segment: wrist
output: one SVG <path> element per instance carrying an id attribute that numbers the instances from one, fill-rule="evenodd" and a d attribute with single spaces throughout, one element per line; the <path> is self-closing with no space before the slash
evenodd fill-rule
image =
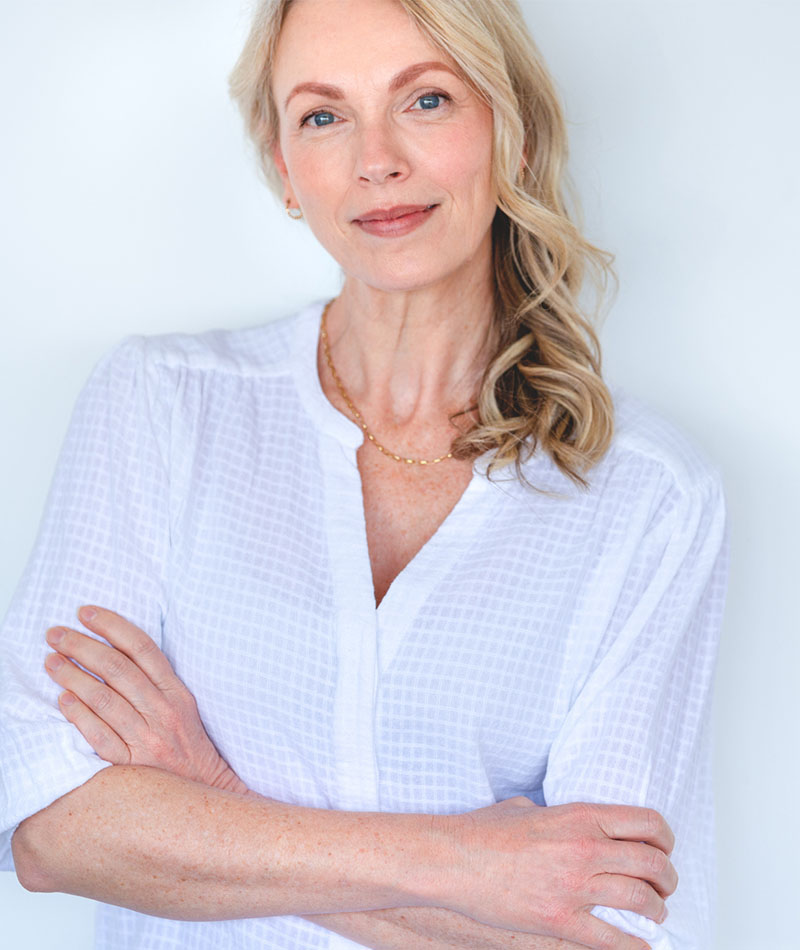
<path id="1" fill-rule="evenodd" d="M 418 838 L 418 854 L 413 857 L 411 863 L 411 890 L 409 895 L 414 905 L 453 909 L 457 906 L 460 888 L 459 881 L 462 877 L 466 850 L 464 842 L 463 815 L 420 815 L 422 828 Z"/>

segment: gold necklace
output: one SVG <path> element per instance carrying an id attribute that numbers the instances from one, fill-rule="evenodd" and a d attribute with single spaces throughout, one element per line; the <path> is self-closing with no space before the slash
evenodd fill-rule
<path id="1" fill-rule="evenodd" d="M 332 361 L 328 338 L 326 321 L 328 310 L 334 301 L 330 301 L 324 308 L 322 315 L 320 335 L 326 361 L 339 392 L 358 425 L 362 428 L 369 441 L 386 457 L 405 464 L 433 465 L 454 457 L 452 452 L 431 460 L 407 458 L 394 453 L 379 443 L 368 427 L 361 414 L 355 406 L 345 388 Z"/>

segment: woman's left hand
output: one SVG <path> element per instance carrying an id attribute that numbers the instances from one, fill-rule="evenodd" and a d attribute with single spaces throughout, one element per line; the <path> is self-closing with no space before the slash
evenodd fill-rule
<path id="1" fill-rule="evenodd" d="M 156 767 L 210 786 L 245 793 L 247 788 L 220 755 L 205 731 L 193 696 L 177 676 L 162 651 L 146 633 L 116 613 L 99 608 L 83 607 L 77 616 L 87 628 L 105 639 L 104 643 L 70 628 L 56 627 L 47 631 L 47 643 L 58 652 L 47 656 L 45 667 L 51 678 L 65 690 L 58 699 L 64 717 L 77 728 L 101 758 L 116 765 L 140 765 Z"/>

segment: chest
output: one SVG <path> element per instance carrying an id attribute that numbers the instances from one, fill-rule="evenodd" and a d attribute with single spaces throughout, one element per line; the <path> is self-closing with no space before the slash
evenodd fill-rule
<path id="1" fill-rule="evenodd" d="M 454 807 L 480 796 L 536 787 L 548 748 L 586 661 L 571 635 L 593 511 L 575 510 L 572 531 L 547 498 L 519 499 L 472 475 L 469 464 L 448 461 L 426 471 L 389 462 L 380 469 L 360 448 L 354 456 L 333 439 L 305 437 L 301 423 L 287 425 L 267 404 L 258 416 L 267 422 L 255 439 L 247 413 L 205 411 L 203 449 L 191 454 L 192 490 L 178 493 L 187 503 L 174 507 L 173 546 L 164 647 L 175 668 L 194 693 L 213 739 L 243 777 L 266 795 L 326 807 L 376 808 L 375 802 L 346 798 L 381 776 L 380 803 L 387 808 Z M 410 756 L 429 778 L 409 784 Z"/>
<path id="2" fill-rule="evenodd" d="M 464 493 L 472 477 L 472 463 L 452 460 L 427 468 L 400 464 L 379 455 L 371 445 L 365 445 L 358 451 L 358 465 L 361 479 L 367 540 L 376 605 L 380 603 L 394 580 L 436 532 Z"/>

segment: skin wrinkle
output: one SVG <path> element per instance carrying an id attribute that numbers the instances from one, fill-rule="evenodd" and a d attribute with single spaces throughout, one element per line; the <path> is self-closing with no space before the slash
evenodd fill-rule
<path id="1" fill-rule="evenodd" d="M 461 81 L 454 69 L 421 72 L 425 64 L 441 62 L 441 55 L 400 7 L 383 3 L 366 18 L 353 5 L 352 28 L 341 43 L 311 50 L 304 40 L 307 35 L 327 35 L 347 10 L 305 3 L 291 7 L 279 41 L 273 74 L 275 99 L 280 102 L 300 83 L 334 77 L 345 97 L 335 111 L 343 120 L 322 130 L 296 129 L 297 118 L 325 102 L 305 93 L 282 113 L 277 163 L 283 170 L 288 197 L 296 199 L 315 235 L 347 273 L 345 288 L 328 316 L 332 355 L 360 412 L 401 442 L 407 427 L 407 445 L 419 445 L 419 439 L 446 445 L 453 435 L 448 417 L 473 403 L 493 332 L 493 280 L 490 227 L 497 207 L 491 174 L 493 131 L 491 110 Z M 375 207 L 439 204 L 433 216 L 417 232 L 389 243 L 359 233 L 352 219 Z M 435 88 L 453 98 L 442 116 L 418 116 L 407 111 L 417 96 Z M 382 37 L 406 36 L 408 42 L 374 42 L 379 29 Z M 421 446 L 418 455 L 431 454 Z"/>
<path id="2" fill-rule="evenodd" d="M 306 69 L 312 52 L 316 67 L 329 69 L 343 95 L 342 122 L 321 130 L 283 128 L 280 149 L 286 184 L 306 211 L 310 225 L 347 272 L 346 286 L 332 315 L 341 362 L 377 418 L 407 438 L 448 435 L 450 402 L 469 399 L 490 331 L 493 306 L 490 226 L 497 202 L 490 182 L 492 115 L 455 74 L 442 81 L 454 105 L 441 116 L 419 116 L 407 106 L 441 82 L 421 83 L 409 91 L 399 85 L 398 59 L 409 58 L 415 71 L 434 48 L 397 5 L 373 0 L 341 0 L 335 9 L 359 11 L 335 52 L 340 62 L 332 69 L 327 45 L 308 50 L 307 35 L 328 35 L 313 18 L 330 12 L 332 4 L 306 0 L 293 6 L 279 49 L 275 84 L 288 84 L 293 77 L 281 76 L 281 53 L 286 71 Z M 126 770 L 109 769 L 47 810 L 58 828 L 65 802 L 88 801 L 90 806 L 70 812 L 88 846 L 115 841 L 126 859 L 119 887 L 140 897 L 133 875 L 138 870 L 150 883 L 149 901 L 168 899 L 184 913 L 241 916 L 274 912 L 300 912 L 318 902 L 323 880 L 333 884 L 330 900 L 344 902 L 366 885 L 352 876 L 366 867 L 366 884 L 385 876 L 393 858 L 402 870 L 414 866 L 421 828 L 437 843 L 443 877 L 455 867 L 452 825 L 430 816 L 323 815 L 347 828 L 348 835 L 335 834 L 330 824 L 316 825 L 311 811 L 198 786 L 150 768 Z M 461 494 L 466 467 L 455 465 L 437 484 L 424 472 L 416 482 L 404 467 L 380 469 L 385 460 L 358 455 L 365 486 L 365 505 L 382 498 L 387 509 L 367 514 L 371 558 L 400 537 L 402 560 L 419 540 L 406 527 L 417 518 L 428 530 Z M 578 946 L 559 940 L 495 930 L 449 910 L 420 908 L 332 915 L 326 921 L 373 933 L 376 918 L 399 933 L 394 946 L 407 948 L 408 926 L 431 946 L 505 947 L 509 939 L 528 950 Z M 439 208 L 419 230 L 387 246 L 353 227 L 353 214 L 387 204 L 425 203 L 438 198 Z M 253 847 L 268 826 L 272 867 L 264 868 L 264 852 Z M 138 806 L 143 825 L 132 830 L 124 823 Z M 115 872 L 103 854 L 101 889 Z M 387 893 L 371 900 L 391 900 L 396 878 L 388 875 Z M 506 889 L 506 855 L 494 879 Z M 19 839 L 21 848 L 38 846 L 34 832 Z M 81 794 L 89 787 L 104 790 L 100 802 Z M 321 855 L 339 858 L 339 867 L 316 863 Z M 124 821 L 107 834 L 108 821 L 121 814 Z M 364 68 L 380 79 L 360 85 Z M 380 532 L 394 529 L 390 543 Z M 481 913 L 488 901 L 481 892 Z"/>

